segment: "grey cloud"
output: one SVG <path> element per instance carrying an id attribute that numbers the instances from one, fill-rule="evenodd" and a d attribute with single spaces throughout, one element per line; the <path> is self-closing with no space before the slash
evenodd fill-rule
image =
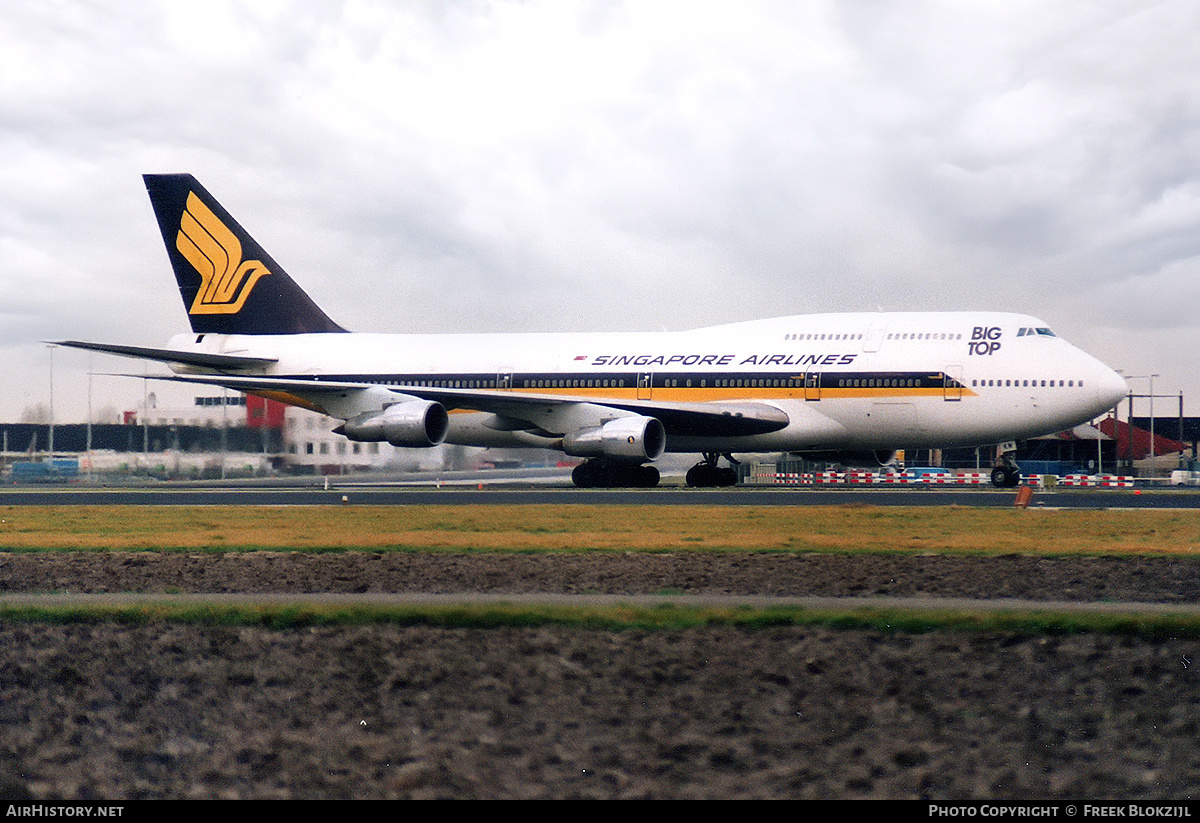
<path id="1" fill-rule="evenodd" d="M 0 34 L 0 317 L 7 319 L 0 340 L 22 397 L 37 395 L 44 352 L 28 341 L 76 335 L 156 345 L 185 324 L 139 176 L 145 171 L 191 171 L 231 209 L 333 316 L 357 329 L 422 331 L 680 328 L 811 310 L 1002 308 L 1033 311 L 1119 367 L 1133 344 L 1183 389 L 1194 384 L 1178 335 L 1195 328 L 1200 101 L 1193 41 L 1200 13 L 1191 2 L 1009 3 L 983 6 L 934 3 L 704 3 L 474 2 L 397 5 L 353 1 L 324 4 L 121 4 L 73 2 L 13 7 Z M 85 367 L 64 354 L 63 371 Z"/>

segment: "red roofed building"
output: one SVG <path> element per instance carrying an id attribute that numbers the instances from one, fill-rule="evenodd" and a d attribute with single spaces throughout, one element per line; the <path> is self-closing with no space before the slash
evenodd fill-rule
<path id="1" fill-rule="evenodd" d="M 1122 460 L 1143 460 L 1151 455 L 1151 435 L 1148 431 L 1110 417 L 1101 421 L 1099 428 L 1106 435 L 1115 440 L 1118 458 Z M 1180 453 L 1189 449 L 1188 444 L 1162 436 L 1156 431 L 1153 437 L 1154 448 L 1153 455 L 1160 455 Z"/>

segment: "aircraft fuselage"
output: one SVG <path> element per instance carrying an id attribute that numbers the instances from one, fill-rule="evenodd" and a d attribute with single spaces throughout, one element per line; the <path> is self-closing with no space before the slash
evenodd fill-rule
<path id="1" fill-rule="evenodd" d="M 602 404 L 614 400 L 680 404 L 755 401 L 778 407 L 789 423 L 775 431 L 733 437 L 684 433 L 667 437 L 666 451 L 796 451 L 968 446 L 1036 436 L 1067 429 L 1107 412 L 1127 393 L 1123 379 L 1101 362 L 1049 332 L 1045 323 L 1027 315 L 992 312 L 917 312 L 802 315 L 670 333 L 389 334 L 179 335 L 169 344 L 172 349 L 241 354 L 277 359 L 269 368 L 238 372 L 319 381 L 353 382 L 413 390 L 442 389 L 548 396 Z M 553 425 L 537 435 L 496 426 L 493 413 L 461 408 L 452 413 L 445 442 L 495 446 L 539 446 L 556 433 Z"/>

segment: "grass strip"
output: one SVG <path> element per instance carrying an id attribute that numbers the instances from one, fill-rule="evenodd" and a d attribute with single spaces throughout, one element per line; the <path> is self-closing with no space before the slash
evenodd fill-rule
<path id="1" fill-rule="evenodd" d="M 788 607 L 754 608 L 689 607 L 685 605 L 580 607 L 507 605 L 415 606 L 310 606 L 306 605 L 226 606 L 157 603 L 136 605 L 54 606 L 0 606 L 0 624 L 19 622 L 66 624 L 113 623 L 135 625 L 169 622 L 208 626 L 256 626 L 279 630 L 370 625 L 420 626 L 459 629 L 521 628 L 555 626 L 588 630 L 618 631 L 635 630 L 668 631 L 722 627 L 757 630 L 785 627 L 813 627 L 893 633 L 947 632 L 1039 636 L 1093 633 L 1133 637 L 1153 641 L 1200 638 L 1200 617 L 1154 613 L 1116 615 L 1100 612 L 1058 613 L 1035 610 L 977 613 L 954 609 L 918 609 L 859 607 L 827 610 Z"/>
<path id="2" fill-rule="evenodd" d="M 200 552 L 285 551 L 323 552 L 366 551 L 517 553 L 607 551 L 634 552 L 736 552 L 938 554 L 989 556 L 1016 554 L 1044 556 L 1200 556 L 1200 510 L 1030 510 L 969 507 L 821 506 L 707 506 L 537 505 L 468 505 L 282 507 L 30 506 L 0 507 L 0 551 L 177 551 Z"/>

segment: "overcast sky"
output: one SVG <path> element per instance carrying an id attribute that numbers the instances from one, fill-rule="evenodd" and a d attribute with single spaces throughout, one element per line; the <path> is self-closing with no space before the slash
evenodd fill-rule
<path id="1" fill-rule="evenodd" d="M 387 2 L 126 2 L 53 0 L 0 6 L 0 418 L 10 421 L 49 397 L 51 353 L 41 341 L 73 338 L 157 346 L 188 327 L 140 174 L 191 171 L 337 321 L 361 331 L 675 330 L 762 317 L 823 311 L 1000 309 L 1034 313 L 1066 338 L 1130 375 L 1156 374 L 1155 393 L 1185 395 L 1186 411 L 1200 415 L 1200 382 L 1192 369 L 1200 324 L 1200 5 L 1191 0 L 678 2 L 469 1 Z M 137 362 L 58 348 L 53 355 L 56 420 L 85 419 L 89 370 L 142 372 Z M 133 408 L 142 398 L 142 380 L 93 378 L 92 407 Z"/>

